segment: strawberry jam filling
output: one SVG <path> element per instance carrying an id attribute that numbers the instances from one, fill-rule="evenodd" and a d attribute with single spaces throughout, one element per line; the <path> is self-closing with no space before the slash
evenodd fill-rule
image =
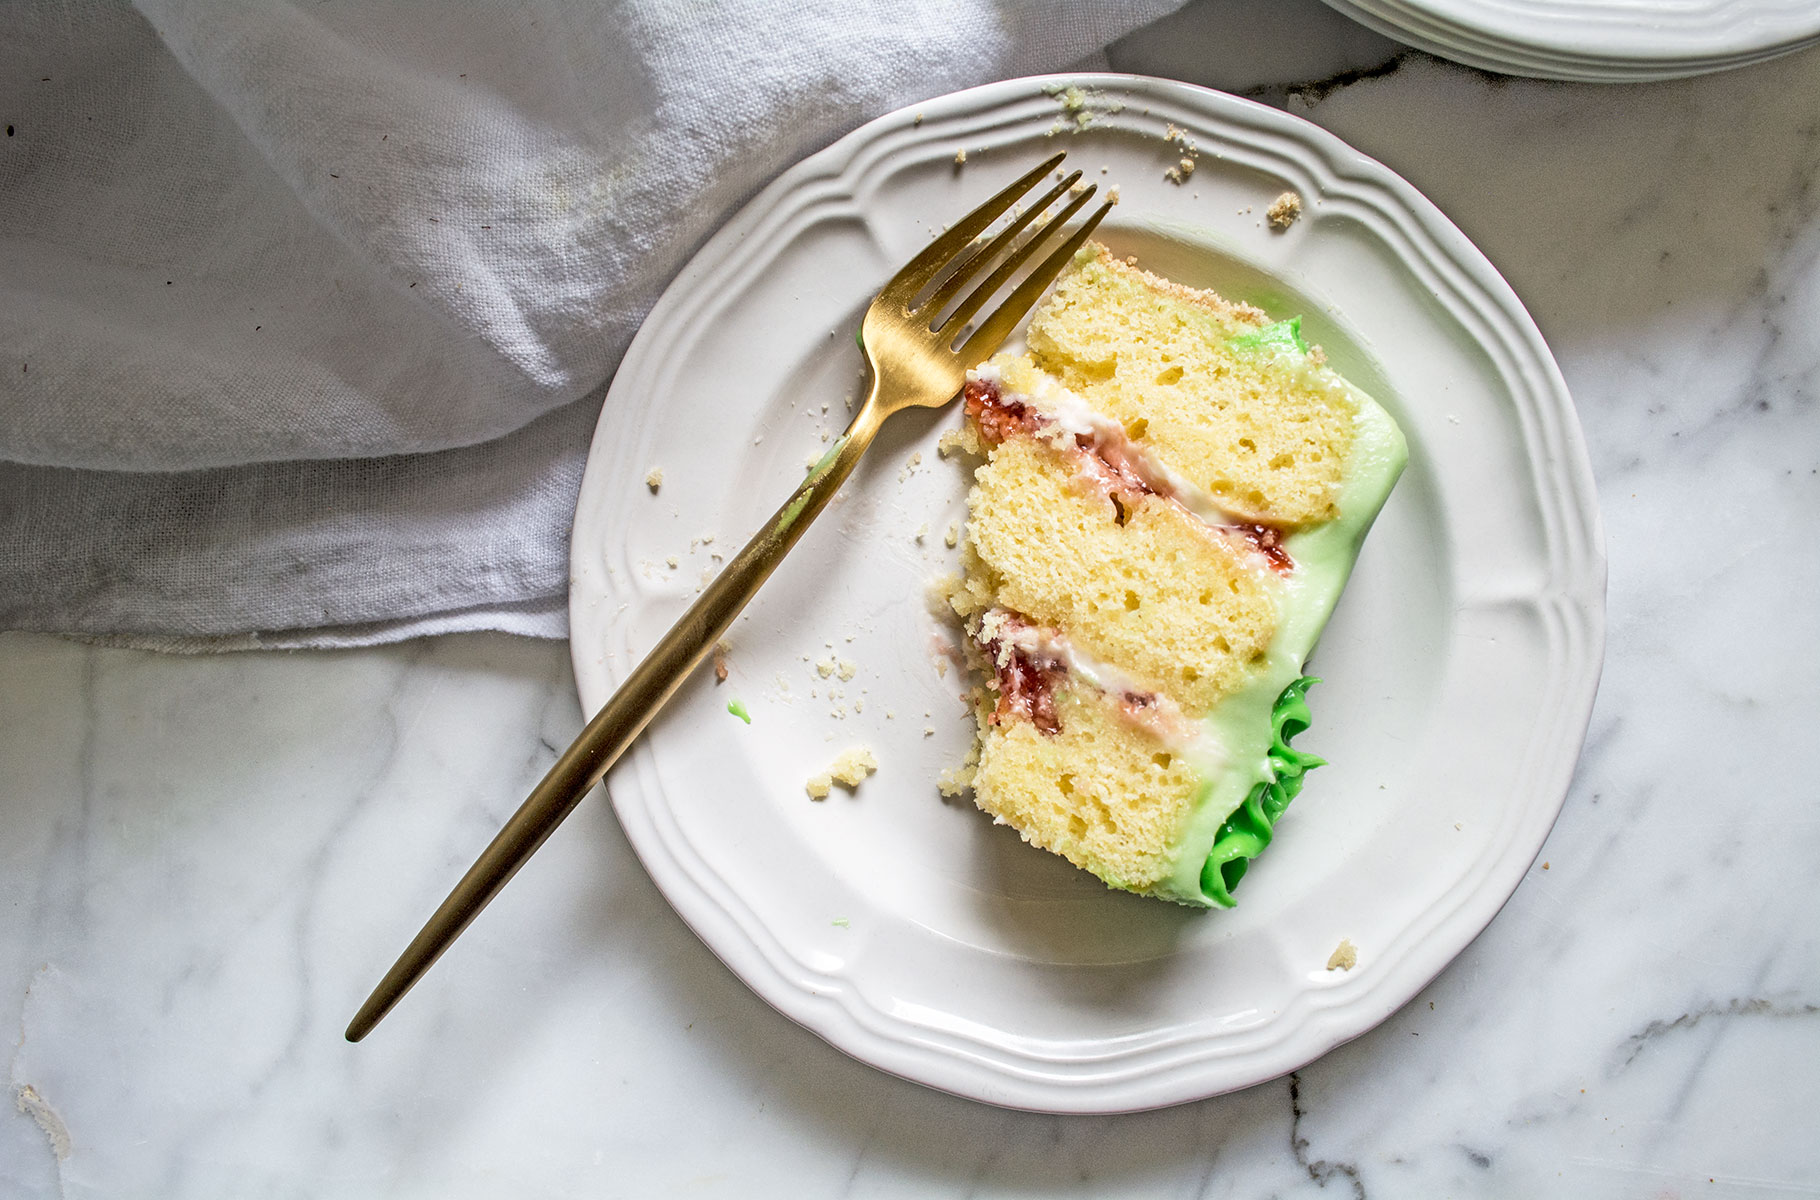
<path id="1" fill-rule="evenodd" d="M 1284 531 L 1279 527 L 1258 523 L 1223 526 L 1245 538 L 1264 557 L 1279 574 L 1286 575 L 1293 571 L 1295 565 L 1284 545 Z"/>
<path id="2" fill-rule="evenodd" d="M 1103 429 L 1097 423 L 1090 433 L 1071 432 L 1082 463 L 1082 473 L 1092 478 L 1117 505 L 1122 525 L 1127 511 L 1141 495 L 1157 495 L 1191 512 L 1175 494 L 1175 489 L 1147 466 L 1120 429 Z M 1057 423 L 1016 395 L 1006 395 L 996 382 L 986 379 L 969 379 L 963 389 L 964 409 L 982 436 L 994 446 L 1017 435 L 1034 436 Z M 1243 538 L 1280 575 L 1289 575 L 1296 567 L 1284 544 L 1286 533 L 1281 527 L 1260 523 L 1204 522 L 1223 534 Z"/>
<path id="3" fill-rule="evenodd" d="M 1027 623 L 1007 615 L 994 635 L 982 633 L 977 640 L 991 661 L 995 672 L 994 686 L 999 698 L 990 722 L 997 726 L 1018 718 L 1029 720 L 1041 732 L 1053 735 L 1061 730 L 1055 702 L 1055 689 L 1069 671 L 1063 660 L 1024 647 L 1014 635 L 1017 630 L 1031 628 Z"/>
<path id="4" fill-rule="evenodd" d="M 994 677 L 989 685 L 999 697 L 989 721 L 996 727 L 1023 718 L 1047 735 L 1061 732 L 1055 690 L 1077 672 L 1083 682 L 1097 689 L 1113 703 L 1122 718 L 1164 740 L 1178 742 L 1189 736 L 1188 723 L 1175 705 L 1164 697 L 1118 678 L 1105 679 L 1108 669 L 1102 664 L 1083 667 L 1076 662 L 1077 652 L 1057 629 L 1035 624 L 1013 611 L 995 608 L 975 631 L 974 639 L 993 664 Z"/>
<path id="5" fill-rule="evenodd" d="M 1015 435 L 1036 435 L 1055 422 L 1021 399 L 1005 395 L 996 383 L 985 380 L 968 380 L 963 392 L 965 410 L 985 439 L 996 446 Z M 1085 470 L 1113 497 L 1157 494 L 1158 490 L 1145 477 L 1123 438 L 1113 438 L 1097 431 L 1090 433 L 1072 433 L 1075 445 L 1083 453 Z"/>
<path id="6" fill-rule="evenodd" d="M 1040 415 L 1025 402 L 1005 396 L 999 387 L 991 381 L 970 379 L 964 384 L 963 395 L 965 412 L 988 442 L 997 445 L 1017 434 L 1033 434 L 1041 422 Z"/>

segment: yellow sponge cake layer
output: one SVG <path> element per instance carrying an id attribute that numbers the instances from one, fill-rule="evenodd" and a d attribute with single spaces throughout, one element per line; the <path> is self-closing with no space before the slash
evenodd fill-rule
<path id="1" fill-rule="evenodd" d="M 1098 249 L 1083 253 L 1028 328 L 1029 360 L 1100 411 L 1124 424 L 1134 441 L 1150 448 L 1233 512 L 1268 524 L 1293 525 L 1330 518 L 1351 440 L 1356 406 L 1348 390 L 1328 373 L 1285 362 L 1259 334 L 1270 324 L 1262 311 L 1163 280 Z"/>
<path id="2" fill-rule="evenodd" d="M 1083 451 L 1059 450 L 1033 437 L 1007 439 L 976 473 L 967 532 L 973 558 L 968 574 L 980 600 L 1018 612 L 1034 622 L 1065 628 L 1076 643 L 1193 710 L 1205 710 L 1239 685 L 1274 636 L 1275 616 L 1265 576 L 1252 562 L 1248 543 L 1212 532 L 1199 518 L 1155 494 L 1112 495 L 1096 484 Z"/>
<path id="3" fill-rule="evenodd" d="M 975 794 L 982 809 L 1018 830 L 1027 842 L 1053 852 L 1118 888 L 1144 893 L 1164 883 L 1174 865 L 1170 850 L 1186 827 L 1203 786 L 1202 772 L 1187 754 L 1181 753 L 1122 714 L 1117 698 L 1085 683 L 1069 682 L 1057 688 L 1053 703 L 1058 730 L 1048 734 L 1032 721 L 1006 721 L 991 727 L 974 779 Z"/>

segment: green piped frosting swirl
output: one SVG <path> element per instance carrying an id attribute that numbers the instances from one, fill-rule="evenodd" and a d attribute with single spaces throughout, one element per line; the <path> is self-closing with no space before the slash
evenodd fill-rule
<path id="1" fill-rule="evenodd" d="M 1311 725 L 1311 714 L 1304 698 L 1308 688 L 1321 680 L 1303 675 L 1287 686 L 1277 698 L 1272 709 L 1272 742 L 1266 754 L 1275 779 L 1258 783 L 1237 810 L 1222 825 L 1202 869 L 1201 886 L 1208 897 L 1221 907 L 1234 907 L 1232 893 L 1244 875 L 1250 862 L 1270 843 L 1274 825 L 1301 789 L 1306 771 L 1325 764 L 1324 758 L 1291 748 L 1289 741 Z"/>

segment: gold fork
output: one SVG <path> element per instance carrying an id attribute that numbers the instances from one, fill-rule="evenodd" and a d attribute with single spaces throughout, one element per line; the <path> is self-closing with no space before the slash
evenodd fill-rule
<path id="1" fill-rule="evenodd" d="M 978 239 L 1064 160 L 1059 154 L 1031 170 L 953 225 L 888 282 L 864 314 L 861 341 L 871 378 L 866 399 L 848 427 L 789 499 L 735 557 L 606 702 L 451 892 L 364 1003 L 345 1032 L 348 1041 L 358 1042 L 379 1022 L 514 875 L 641 732 L 708 652 L 846 480 L 887 418 L 908 407 L 944 407 L 962 390 L 965 374 L 1001 345 L 1108 212 L 1112 203 L 1102 204 L 975 328 L 968 323 L 1092 197 L 1091 185 L 1020 241 L 1020 236 L 1081 179 L 1079 170 L 1057 183 L 983 246 Z M 997 260 L 998 264 L 952 309 L 956 297 Z"/>

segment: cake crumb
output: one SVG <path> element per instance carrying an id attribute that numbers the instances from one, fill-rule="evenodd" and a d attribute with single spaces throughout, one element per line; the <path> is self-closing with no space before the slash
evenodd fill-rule
<path id="1" fill-rule="evenodd" d="M 823 678 L 828 678 L 834 674 L 837 664 L 831 655 L 829 658 L 815 663 L 815 667 L 818 675 Z"/>
<path id="2" fill-rule="evenodd" d="M 1550 864 L 1548 861 L 1544 861 L 1541 865 L 1541 869 L 1545 871 L 1550 870 Z"/>
<path id="3" fill-rule="evenodd" d="M 678 568 L 679 564 L 679 556 L 675 555 L 668 555 L 665 561 L 667 566 L 672 569 Z"/>
<path id="4" fill-rule="evenodd" d="M 645 482 L 649 490 L 653 493 L 657 493 L 663 482 L 664 474 L 661 467 L 653 466 L 648 471 L 645 477 Z"/>
<path id="5" fill-rule="evenodd" d="M 1280 231 L 1287 230 L 1301 215 L 1303 207 L 1303 200 L 1296 191 L 1285 191 L 1276 198 L 1267 210 L 1266 215 L 1272 228 Z"/>
<path id="6" fill-rule="evenodd" d="M 958 545 L 960 527 L 958 520 L 950 522 L 944 534 L 944 544 L 951 549 Z"/>
<path id="7" fill-rule="evenodd" d="M 920 125 L 924 119 L 924 113 L 920 112 L 915 113 L 913 119 L 913 125 Z"/>
<path id="8" fill-rule="evenodd" d="M 918 543 L 924 542 L 929 532 L 928 524 L 924 521 L 913 534 L 913 540 Z"/>
<path id="9" fill-rule="evenodd" d="M 954 162 L 956 166 L 964 165 L 967 161 L 967 153 L 964 148 L 956 151 L 954 158 Z"/>
<path id="10" fill-rule="evenodd" d="M 984 452 L 980 441 L 970 424 L 947 430 L 940 437 L 937 444 L 938 455 L 945 459 L 959 453 L 980 455 Z"/>
<path id="11" fill-rule="evenodd" d="M 727 660 L 728 647 L 725 641 L 716 642 L 713 652 L 713 670 L 717 683 L 723 683 L 728 679 L 729 671 Z"/>
<path id="12" fill-rule="evenodd" d="M 977 773 L 979 762 L 979 746 L 977 740 L 970 748 L 963 762 L 957 767 L 943 769 L 938 778 L 937 785 L 938 793 L 945 798 L 958 798 L 971 788 Z"/>
<path id="13" fill-rule="evenodd" d="M 870 748 L 855 747 L 842 752 L 827 769 L 812 776 L 805 782 L 805 792 L 814 800 L 827 799 L 836 784 L 853 790 L 869 775 L 878 770 L 878 763 Z"/>
<path id="14" fill-rule="evenodd" d="M 1107 199 L 1111 204 L 1116 205 L 1120 202 L 1120 185 L 1116 183 L 1109 185 L 1106 193 Z"/>
<path id="15" fill-rule="evenodd" d="M 1350 971 L 1357 965 L 1357 949 L 1349 939 L 1343 938 L 1326 963 L 1327 971 L 1342 970 Z"/>
<path id="16" fill-rule="evenodd" d="M 851 681 L 857 673 L 857 665 L 850 660 L 843 659 L 838 661 L 837 670 L 839 679 L 843 681 Z"/>

